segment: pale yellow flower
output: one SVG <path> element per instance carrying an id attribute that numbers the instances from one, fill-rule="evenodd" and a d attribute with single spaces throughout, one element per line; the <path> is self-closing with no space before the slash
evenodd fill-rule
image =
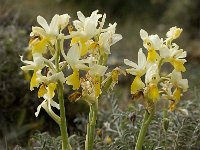
<path id="1" fill-rule="evenodd" d="M 134 67 L 130 69 L 126 69 L 126 72 L 135 76 L 136 76 L 133 81 L 131 85 L 131 93 L 133 94 L 137 92 L 146 86 L 145 85 L 142 81 L 141 79 L 141 75 L 142 76 L 145 74 L 146 70 L 146 63 L 147 65 L 146 57 L 142 50 L 143 49 L 139 49 L 138 54 L 138 64 L 135 63 L 127 59 L 124 59 L 124 63 L 129 66 Z"/>
<path id="2" fill-rule="evenodd" d="M 33 32 L 30 34 L 39 33 L 37 34 L 44 36 L 42 37 L 53 36 L 57 36 L 61 33 L 59 32 L 62 31 L 68 24 L 70 16 L 67 14 L 62 15 L 58 15 L 56 14 L 52 19 L 50 24 L 48 25 L 47 21 L 41 16 L 38 16 L 37 18 L 37 22 L 42 26 L 40 27 L 33 27 Z"/>
<path id="3" fill-rule="evenodd" d="M 159 90 L 157 85 L 160 80 L 160 76 L 158 70 L 158 65 L 156 64 L 154 64 L 150 66 L 147 71 L 145 76 L 146 90 L 146 94 L 147 98 L 153 101 L 154 102 L 155 102 L 159 99 L 160 95 L 159 94 Z"/>
<path id="4" fill-rule="evenodd" d="M 81 13 L 83 12 L 78 11 L 77 14 L 79 20 L 77 20 L 73 21 L 73 25 L 74 25 L 77 31 L 72 31 L 70 35 L 80 37 L 86 40 L 88 40 L 93 37 L 94 37 L 97 32 L 97 30 L 98 20 L 103 16 L 100 14 L 98 14 L 98 10 L 95 11 L 93 11 L 90 17 L 86 17 Z"/>
<path id="5" fill-rule="evenodd" d="M 143 46 L 148 50 L 148 54 L 147 59 L 148 61 L 153 62 L 159 59 L 159 56 L 157 52 L 155 51 L 158 50 L 162 47 L 163 43 L 163 40 L 159 38 L 159 36 L 157 34 L 153 35 L 148 35 L 148 34 L 145 30 L 141 29 L 140 31 L 140 35 L 143 41 Z"/>
<path id="6" fill-rule="evenodd" d="M 181 72 L 179 72 L 175 70 L 174 69 L 170 75 L 169 75 L 171 78 L 170 82 L 172 83 L 177 87 L 181 88 L 183 91 L 184 92 L 186 92 L 189 86 L 188 85 L 188 80 L 186 79 L 182 79 L 182 75 Z"/>
<path id="7" fill-rule="evenodd" d="M 182 71 L 182 72 L 186 71 L 185 67 L 184 66 L 185 61 L 186 63 L 186 58 L 185 60 L 187 53 L 186 51 L 183 51 L 183 49 L 179 49 L 179 46 L 175 44 L 171 45 L 174 47 L 169 48 L 166 46 L 162 47 L 160 50 L 160 55 L 163 59 L 164 57 L 164 61 L 169 62 L 172 64 L 177 71 Z"/>
<path id="8" fill-rule="evenodd" d="M 166 34 L 169 39 L 177 39 L 180 35 L 183 30 L 184 29 L 178 28 L 176 26 L 171 28 L 170 29 L 167 33 L 168 34 Z"/>
<path id="9" fill-rule="evenodd" d="M 42 108 L 44 108 L 47 112 L 48 113 L 52 114 L 50 115 L 54 115 L 58 116 L 52 111 L 51 106 L 52 106 L 58 109 L 60 109 L 59 104 L 57 104 L 54 100 L 53 102 L 53 98 L 55 94 L 55 92 L 54 92 L 56 88 L 56 83 L 51 83 L 46 86 L 48 87 L 44 87 L 45 89 L 45 91 L 42 96 L 43 96 L 44 100 L 37 108 L 37 112 L 35 114 L 36 118 L 39 115 L 41 107 Z M 42 90 L 44 90 L 43 88 Z"/>
<path id="10" fill-rule="evenodd" d="M 67 54 L 67 56 L 65 56 L 65 58 L 70 67 L 72 68 L 73 72 L 71 75 L 66 78 L 66 82 L 68 85 L 72 85 L 74 90 L 79 88 L 80 86 L 79 70 L 81 69 L 82 70 L 89 70 L 89 67 L 85 64 L 87 63 L 91 63 L 92 59 L 91 60 L 88 56 L 88 59 L 81 59 L 81 51 L 79 46 L 77 45 L 79 44 L 74 44 L 69 50 Z"/>
<path id="11" fill-rule="evenodd" d="M 124 59 L 124 63 L 127 65 L 133 67 L 130 69 L 126 69 L 127 73 L 137 76 L 141 77 L 142 76 L 145 74 L 146 70 L 146 66 L 147 62 L 146 61 L 146 57 L 141 48 L 140 48 L 138 52 L 138 64 L 135 63 L 127 59 Z"/>
<path id="12" fill-rule="evenodd" d="M 44 61 L 45 63 L 45 58 L 41 55 L 43 54 L 37 53 L 35 54 L 33 54 L 33 61 L 31 61 L 23 60 L 23 58 L 21 55 L 21 61 L 26 64 L 27 64 L 26 66 L 22 66 L 21 68 L 23 71 L 32 70 L 34 71 L 30 82 L 30 89 L 31 91 L 34 90 L 34 87 L 38 87 L 39 86 L 39 82 L 35 79 L 37 79 L 37 71 L 38 71 L 45 67 Z"/>
<path id="13" fill-rule="evenodd" d="M 101 49 L 102 47 L 104 52 L 104 53 L 108 54 L 112 54 L 110 52 L 110 46 L 111 46 L 123 38 L 122 37 L 120 34 L 115 34 L 115 32 L 113 31 L 108 31 L 100 34 L 98 43 Z"/>

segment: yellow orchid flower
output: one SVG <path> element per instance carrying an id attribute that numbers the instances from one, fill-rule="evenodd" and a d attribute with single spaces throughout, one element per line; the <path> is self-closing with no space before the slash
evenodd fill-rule
<path id="1" fill-rule="evenodd" d="M 35 114 L 36 118 L 38 116 L 41 108 L 44 108 L 47 113 L 51 116 L 51 115 L 55 117 L 56 118 L 60 118 L 52 111 L 51 106 L 52 106 L 58 109 L 60 109 L 59 103 L 58 105 L 55 101 L 54 102 L 52 98 L 53 98 L 55 94 L 54 90 L 55 91 L 57 85 L 55 84 L 57 83 L 49 83 L 45 88 L 45 85 L 41 85 L 41 86 L 38 92 L 38 96 L 42 96 L 45 100 L 37 107 L 37 112 Z"/>
<path id="2" fill-rule="evenodd" d="M 152 102 L 156 102 L 159 98 L 160 97 L 159 92 L 157 85 L 160 79 L 159 73 L 158 70 L 158 65 L 156 64 L 154 64 L 150 66 L 146 73 L 145 79 L 146 87 L 146 92 L 148 99 L 154 101 Z"/>
<path id="3" fill-rule="evenodd" d="M 180 35 L 182 33 L 183 29 L 179 28 L 177 28 L 176 26 L 171 28 L 170 29 L 167 33 L 166 35 L 168 39 L 166 40 L 172 40 L 177 39 Z"/>
<path id="4" fill-rule="evenodd" d="M 181 91 L 182 93 L 181 88 L 176 88 L 174 92 L 173 93 L 173 99 L 177 102 L 181 101 L 180 100 L 181 94 Z"/>
<path id="5" fill-rule="evenodd" d="M 163 40 L 159 38 L 160 37 L 156 34 L 154 35 L 150 35 L 149 37 L 148 33 L 145 30 L 141 29 L 140 31 L 140 35 L 143 41 L 143 45 L 148 51 L 148 55 L 147 60 L 151 62 L 154 62 L 159 59 L 159 56 L 157 52 L 155 51 L 158 50 L 162 47 L 163 43 Z"/>
<path id="6" fill-rule="evenodd" d="M 181 72 L 179 72 L 175 70 L 174 69 L 170 75 L 169 73 L 170 79 L 171 77 L 170 81 L 173 85 L 179 89 L 179 88 L 183 90 L 183 92 L 187 91 L 188 87 L 189 87 L 188 84 L 188 80 L 186 79 L 182 79 L 182 75 Z"/>
<path id="7" fill-rule="evenodd" d="M 172 44 L 171 48 L 166 47 L 168 46 L 163 46 L 160 50 L 160 55 L 162 59 L 163 57 L 165 62 L 170 62 L 177 71 L 181 71 L 184 72 L 186 71 L 186 67 L 185 69 L 184 64 L 186 61 L 185 56 L 186 58 L 187 52 L 185 51 L 182 50 L 184 49 L 179 49 L 179 46 L 174 43 L 175 44 Z"/>
<path id="8" fill-rule="evenodd" d="M 129 66 L 134 67 L 130 69 L 126 69 L 127 73 L 131 74 L 136 76 L 133 81 L 131 85 L 131 94 L 134 94 L 140 90 L 145 87 L 145 84 L 142 82 L 141 77 L 142 76 L 145 74 L 146 70 L 146 63 L 147 65 L 146 57 L 142 50 L 143 49 L 139 49 L 138 54 L 138 64 L 135 63 L 127 59 L 124 59 L 124 63 Z"/>
<path id="9" fill-rule="evenodd" d="M 94 11 L 93 11 L 90 17 L 86 17 L 81 13 L 83 12 L 78 11 L 77 14 L 79 20 L 72 21 L 74 26 L 77 31 L 73 31 L 72 30 L 71 35 L 74 36 L 80 37 L 85 40 L 88 40 L 95 36 L 96 33 L 97 35 L 97 29 L 98 21 L 102 16 L 101 14 L 97 14 L 98 12 L 98 10 Z"/>
<path id="10" fill-rule="evenodd" d="M 72 85 L 74 90 L 79 88 L 80 86 L 79 72 L 80 68 L 82 70 L 87 70 L 90 68 L 86 65 L 84 64 L 92 62 L 91 61 L 91 60 L 88 56 L 88 59 L 82 59 L 81 61 L 80 57 L 81 59 L 81 54 L 80 47 L 76 44 L 74 44 L 69 50 L 66 57 L 65 58 L 68 64 L 69 64 L 73 71 L 72 75 L 68 76 L 66 79 L 67 81 L 65 82 L 69 85 Z"/>
<path id="11" fill-rule="evenodd" d="M 135 63 L 127 59 L 124 59 L 124 63 L 127 65 L 133 67 L 130 69 L 126 69 L 127 73 L 137 76 L 141 77 L 142 76 L 145 74 L 146 70 L 146 66 L 147 62 L 146 57 L 142 50 L 143 49 L 139 49 L 138 54 L 138 64 Z"/>
<path id="12" fill-rule="evenodd" d="M 110 49 L 111 46 L 117 42 L 122 39 L 122 35 L 118 34 L 115 34 L 116 27 L 117 23 L 112 24 L 114 25 L 110 24 L 109 23 L 109 27 L 106 29 L 100 29 L 105 32 L 101 33 L 100 33 L 99 37 L 98 44 L 100 47 L 101 48 L 102 48 L 104 53 L 107 54 L 111 54 Z"/>

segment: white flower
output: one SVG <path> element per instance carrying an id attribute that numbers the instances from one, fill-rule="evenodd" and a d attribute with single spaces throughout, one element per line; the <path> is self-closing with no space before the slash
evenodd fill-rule
<path id="1" fill-rule="evenodd" d="M 60 81 L 62 83 L 64 83 L 66 79 L 64 76 L 63 72 L 57 72 L 59 73 L 54 72 L 51 70 L 48 71 L 47 76 L 43 76 L 41 73 L 41 70 L 40 70 L 36 73 L 37 75 L 37 79 L 36 79 L 38 82 L 46 84 L 46 85 L 50 83 L 54 83 Z"/>
<path id="2" fill-rule="evenodd" d="M 83 12 L 78 11 L 77 14 L 79 20 L 77 20 L 73 21 L 73 25 L 74 25 L 77 31 L 72 31 L 71 34 L 73 36 L 78 36 L 86 39 L 87 40 L 93 37 L 94 37 L 97 32 L 97 29 L 98 21 L 102 16 L 101 14 L 97 14 L 98 12 L 98 10 L 94 11 L 93 11 L 90 17 L 86 17 L 81 13 Z"/>
<path id="3" fill-rule="evenodd" d="M 147 64 L 146 59 L 146 57 L 141 48 L 140 48 L 138 52 L 138 64 L 135 63 L 127 59 L 124 59 L 124 63 L 129 66 L 134 67 L 130 69 L 126 69 L 127 73 L 129 73 L 136 76 L 138 75 L 139 76 L 143 76 L 145 74 L 146 70 L 146 62 Z"/>
<path id="4" fill-rule="evenodd" d="M 45 99 L 37 108 L 37 112 L 35 114 L 36 118 L 38 116 L 41 108 L 44 108 L 48 114 L 55 116 L 59 117 L 52 111 L 51 106 L 52 106 L 58 109 L 60 109 L 59 103 L 58 105 L 54 100 L 53 102 L 53 98 L 55 94 L 54 90 L 56 89 L 56 84 L 54 83 L 50 83 L 46 88 L 44 87 L 46 91 L 45 92 L 47 93 L 44 93 L 43 98 Z"/>
<path id="5" fill-rule="evenodd" d="M 64 14 L 59 16 L 59 20 L 58 23 L 61 31 L 68 25 L 70 17 L 68 14 Z"/>
<path id="6" fill-rule="evenodd" d="M 26 64 L 28 64 L 26 66 L 22 66 L 21 69 L 25 71 L 26 70 L 37 70 L 41 69 L 45 67 L 44 60 L 45 62 L 45 58 L 41 55 L 43 54 L 37 53 L 32 54 L 33 56 L 33 61 L 29 61 L 23 60 L 23 56 L 19 56 L 21 57 L 21 61 Z"/>
<path id="7" fill-rule="evenodd" d="M 174 84 L 176 86 L 182 89 L 184 93 L 186 90 L 187 92 L 188 86 L 188 80 L 186 79 L 182 79 L 182 75 L 181 72 L 179 72 L 175 70 L 174 69 L 170 75 L 169 75 L 171 78 L 170 82 Z"/>
<path id="8" fill-rule="evenodd" d="M 178 28 L 176 26 L 171 28 L 170 29 L 167 33 L 166 36 L 170 39 L 177 39 L 180 35 L 183 30 L 184 29 Z"/>
<path id="9" fill-rule="evenodd" d="M 79 69 L 77 70 L 81 69 L 85 70 L 89 69 L 87 65 L 84 64 L 86 63 L 91 63 L 92 60 L 89 56 L 88 59 L 82 59 L 81 61 L 80 57 L 81 59 L 81 51 L 79 46 L 77 45 L 79 44 L 74 44 L 69 50 L 66 57 L 65 58 L 67 62 L 71 67 L 73 69 Z"/>
<path id="10" fill-rule="evenodd" d="M 150 49 L 159 50 L 163 43 L 163 40 L 159 38 L 159 37 L 156 33 L 155 35 L 151 35 L 149 36 L 147 32 L 145 30 L 141 29 L 140 32 L 141 39 L 143 40 L 143 44 L 145 48 L 149 50 Z"/>
<path id="11" fill-rule="evenodd" d="M 122 37 L 120 34 L 115 34 L 116 25 L 118 24 L 114 23 L 112 26 L 110 23 L 110 27 L 107 28 L 109 29 L 104 29 L 108 31 L 102 33 L 99 35 L 99 39 L 98 44 L 101 45 L 99 46 L 103 48 L 106 54 L 110 54 L 110 46 L 111 46 L 123 38 Z"/>
<path id="12" fill-rule="evenodd" d="M 183 62 L 186 62 L 186 60 L 182 58 L 185 58 L 187 54 L 187 52 L 185 51 L 182 50 L 184 49 L 179 49 L 179 46 L 177 44 L 173 43 L 172 46 L 174 47 L 170 48 L 166 47 L 168 46 L 163 46 L 160 50 L 160 56 L 163 58 L 171 58 L 178 59 L 182 59 Z"/>
<path id="13" fill-rule="evenodd" d="M 70 16 L 68 14 L 58 15 L 56 14 L 52 19 L 50 24 L 48 25 L 47 21 L 41 16 L 38 16 L 37 18 L 37 22 L 42 26 L 40 27 L 32 27 L 32 31 L 33 30 L 31 34 L 32 35 L 38 34 L 44 37 L 51 36 L 57 36 L 61 33 L 58 33 L 63 30 L 68 24 Z"/>
<path id="14" fill-rule="evenodd" d="M 185 58 L 187 54 L 187 52 L 185 51 L 182 50 L 184 49 L 179 49 L 179 46 L 174 43 L 175 44 L 172 44 L 173 47 L 172 48 L 168 48 L 167 46 L 162 47 L 160 50 L 160 56 L 163 58 L 165 58 L 165 61 L 170 62 L 174 67 L 177 71 L 182 71 L 184 72 L 186 70 L 183 64 L 186 62 L 187 62 Z"/>

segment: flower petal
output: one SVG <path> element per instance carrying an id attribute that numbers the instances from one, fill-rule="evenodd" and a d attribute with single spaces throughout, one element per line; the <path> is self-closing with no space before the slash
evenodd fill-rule
<path id="1" fill-rule="evenodd" d="M 140 36 L 143 41 L 145 39 L 148 38 L 148 34 L 145 30 L 141 29 L 140 32 Z"/>
<path id="2" fill-rule="evenodd" d="M 77 13 L 78 19 L 82 22 L 86 21 L 85 20 L 85 17 L 81 11 L 78 11 Z"/>
<path id="3" fill-rule="evenodd" d="M 49 32 L 50 30 L 49 25 L 48 25 L 46 20 L 41 16 L 38 16 L 37 18 L 37 22 L 43 27 L 46 32 Z"/>
<path id="4" fill-rule="evenodd" d="M 146 57 L 142 50 L 142 48 L 140 48 L 138 54 L 138 67 L 139 65 L 141 69 L 145 67 L 146 63 Z"/>
<path id="5" fill-rule="evenodd" d="M 137 64 L 127 59 L 124 59 L 124 62 L 125 64 L 134 68 L 137 68 L 139 66 Z"/>
<path id="6" fill-rule="evenodd" d="M 52 19 L 50 25 L 50 32 L 49 30 L 50 34 L 57 35 L 59 34 L 59 23 L 58 25 L 59 21 L 59 15 L 56 14 Z"/>

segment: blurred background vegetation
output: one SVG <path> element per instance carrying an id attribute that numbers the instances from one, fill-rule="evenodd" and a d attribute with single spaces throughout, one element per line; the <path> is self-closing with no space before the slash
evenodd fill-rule
<path id="1" fill-rule="evenodd" d="M 138 48 L 142 47 L 142 40 L 140 39 L 139 32 L 141 27 L 151 34 L 157 33 L 160 37 L 164 37 L 169 28 L 173 26 L 177 26 L 183 28 L 183 32 L 177 43 L 184 49 L 188 51 L 187 73 L 183 76 L 189 79 L 190 89 L 179 105 L 182 108 L 187 109 L 190 115 L 182 113 L 177 115 L 181 118 L 175 118 L 176 114 L 171 114 L 172 119 L 169 137 L 168 144 L 173 145 L 175 149 L 190 149 L 187 147 L 179 147 L 187 144 L 192 145 L 192 138 L 200 141 L 200 121 L 199 123 L 200 109 L 199 95 L 200 87 L 200 15 L 199 11 L 200 5 L 200 0 L 102 0 L 30 0 L 1 0 L 0 3 L 0 149 L 19 149 L 37 146 L 43 146 L 49 149 L 48 144 L 50 144 L 52 149 L 58 149 L 60 143 L 59 136 L 59 128 L 43 110 L 37 119 L 34 114 L 41 100 L 38 100 L 36 93 L 29 91 L 29 84 L 20 68 L 21 64 L 19 55 L 24 54 L 27 48 L 29 39 L 29 35 L 32 26 L 37 25 L 36 18 L 39 14 L 49 21 L 56 14 L 68 13 L 73 19 L 77 18 L 76 12 L 80 10 L 88 17 L 92 11 L 97 9 L 102 13 L 107 13 L 106 24 L 118 22 L 117 33 L 122 34 L 123 38 L 119 43 L 112 47 L 112 55 L 109 61 L 111 65 L 118 65 L 123 66 L 123 59 L 126 58 L 136 61 Z M 128 149 L 134 146 L 134 140 L 131 135 L 127 135 L 127 133 L 138 134 L 138 130 L 131 128 L 140 125 L 141 111 L 140 105 L 135 106 L 128 93 L 130 80 L 121 79 L 119 83 L 121 87 L 118 86 L 115 92 L 115 97 L 103 97 L 100 103 L 102 109 L 99 114 L 98 127 L 103 134 L 96 138 L 96 149 Z M 77 147 L 81 147 L 83 144 L 87 119 L 88 108 L 85 102 L 71 103 L 66 99 L 70 92 L 65 91 L 67 115 L 67 120 L 71 137 L 71 141 Z M 151 133 L 150 138 L 147 135 L 147 145 L 154 145 L 146 149 L 158 147 L 164 142 L 155 134 Z M 120 136 L 114 132 L 109 132 L 105 126 L 105 122 L 112 120 L 116 120 L 109 123 L 115 128 L 120 126 L 121 131 Z M 135 117 L 137 113 L 137 123 L 133 124 L 133 122 L 129 119 L 131 115 Z M 192 124 L 187 128 L 188 134 L 184 132 L 184 124 L 188 125 L 188 121 Z M 198 142 L 189 148 L 198 149 Z M 155 139 L 160 140 L 159 144 L 152 140 L 152 136 Z M 159 121 L 159 117 L 155 125 L 160 126 Z M 118 145 L 125 145 L 130 147 L 118 147 Z M 106 105 L 113 105 L 112 109 Z M 118 117 L 112 115 L 119 114 Z M 81 143 L 77 145 L 77 140 Z M 157 130 L 152 129 L 153 133 Z M 187 141 L 181 141 L 182 139 Z"/>

